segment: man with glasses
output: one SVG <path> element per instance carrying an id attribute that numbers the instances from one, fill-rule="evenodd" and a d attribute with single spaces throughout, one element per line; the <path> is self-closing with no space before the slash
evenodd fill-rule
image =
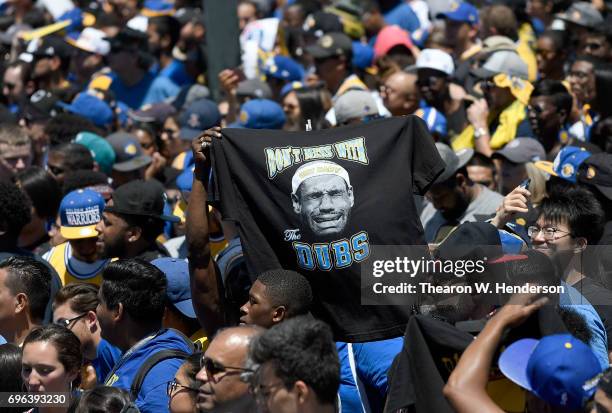
<path id="1" fill-rule="evenodd" d="M 594 57 L 609 62 L 612 57 L 612 44 L 610 41 L 612 33 L 605 22 L 592 31 L 588 32 L 582 42 L 580 52 L 582 54 Z"/>
<path id="2" fill-rule="evenodd" d="M 415 74 L 398 71 L 388 76 L 381 87 L 381 95 L 384 105 L 388 109 L 392 116 L 402 116 L 412 114 L 419 108 L 419 100 L 418 91 L 416 87 L 416 78 Z"/>
<path id="3" fill-rule="evenodd" d="M 340 383 L 340 365 L 330 329 L 324 322 L 301 316 L 291 319 L 273 327 L 254 339 L 249 348 L 249 358 L 257 368 L 251 380 L 251 390 L 261 410 L 271 413 L 300 413 L 304 412 L 333 413 L 337 411 L 337 394 Z"/>
<path id="4" fill-rule="evenodd" d="M 50 148 L 47 161 L 47 169 L 56 180 L 61 187 L 63 185 L 64 177 L 66 173 L 78 170 L 94 170 L 94 160 L 89 149 L 81 144 L 73 143 L 63 143 Z"/>
<path id="5" fill-rule="evenodd" d="M 112 369 L 121 356 L 121 351 L 102 338 L 100 326 L 96 314 L 96 308 L 99 302 L 98 295 L 99 288 L 95 285 L 87 283 L 75 283 L 64 287 L 56 293 L 53 304 L 53 322 L 69 329 L 79 338 L 83 354 L 88 363 L 84 377 L 86 381 L 82 383 L 82 387 L 86 388 L 97 383 L 102 383 L 106 376 Z M 93 377 L 91 373 L 96 373 Z"/>
<path id="6" fill-rule="evenodd" d="M 447 129 L 450 138 L 460 133 L 467 125 L 467 118 L 465 108 L 462 101 L 453 97 L 451 93 L 451 86 L 450 79 L 453 75 L 455 68 L 452 57 L 448 53 L 435 49 L 424 49 L 420 54 L 414 67 L 408 68 L 411 71 L 415 69 L 418 77 L 416 84 L 421 96 L 425 104 L 423 108 L 432 107 L 445 116 L 447 121 Z"/>
<path id="7" fill-rule="evenodd" d="M 579 112 L 579 117 L 574 116 L 572 120 L 573 123 L 569 129 L 570 133 L 581 140 L 585 140 L 589 135 L 590 128 L 598 119 L 598 115 L 593 109 L 593 104 L 596 100 L 597 96 L 595 72 L 603 63 L 598 59 L 590 56 L 580 56 L 572 63 L 568 77 L 570 90 L 575 100 L 575 107 L 577 107 Z"/>
<path id="8" fill-rule="evenodd" d="M 201 382 L 197 399 L 197 405 L 200 412 L 226 411 L 243 412 L 249 412 L 256 411 L 249 389 L 248 379 L 252 373 L 251 369 L 246 366 L 248 348 L 253 339 L 263 332 L 261 328 L 251 325 L 228 328 L 220 331 L 211 342 L 201 361 L 201 368 L 195 378 Z"/>

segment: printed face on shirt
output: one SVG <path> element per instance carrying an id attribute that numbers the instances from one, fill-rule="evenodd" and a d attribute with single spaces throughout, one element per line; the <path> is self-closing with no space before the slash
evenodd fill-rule
<path id="1" fill-rule="evenodd" d="M 58 358 L 58 353 L 56 348 L 51 342 L 43 341 L 27 343 L 23 348 L 22 359 L 22 378 L 28 392 L 68 392 L 70 389 L 70 383 L 76 378 L 78 371 L 72 372 L 68 372 Z"/>
<path id="2" fill-rule="evenodd" d="M 297 194 L 292 196 L 294 212 L 300 216 L 303 226 L 317 236 L 330 236 L 339 234 L 345 229 L 354 203 L 353 191 L 339 175 L 321 175 L 309 178 L 303 181 L 298 189 Z"/>

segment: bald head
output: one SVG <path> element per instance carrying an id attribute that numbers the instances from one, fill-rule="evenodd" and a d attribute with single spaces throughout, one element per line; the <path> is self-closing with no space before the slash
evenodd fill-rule
<path id="1" fill-rule="evenodd" d="M 416 74 L 399 71 L 389 76 L 384 83 L 382 90 L 382 95 L 385 106 L 390 111 L 393 116 L 399 116 L 413 114 L 418 108 L 419 103 L 416 83 L 417 78 Z"/>
<path id="2" fill-rule="evenodd" d="M 265 331 L 259 327 L 251 325 L 245 325 L 220 330 L 211 342 L 204 355 L 204 366 L 195 377 L 203 383 L 199 389 L 197 400 L 198 409 L 203 412 L 215 411 L 229 406 L 246 405 L 252 402 L 248 389 L 248 384 L 241 381 L 240 376 L 244 371 L 249 345 L 253 338 Z"/>

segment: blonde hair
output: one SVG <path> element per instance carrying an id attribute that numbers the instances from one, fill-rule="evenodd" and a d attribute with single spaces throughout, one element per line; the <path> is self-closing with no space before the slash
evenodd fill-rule
<path id="1" fill-rule="evenodd" d="M 4 126 L 0 128 L 0 144 L 3 144 L 13 146 L 18 146 L 27 145 L 31 142 L 29 137 L 25 131 L 19 127 L 15 126 Z"/>
<path id="2" fill-rule="evenodd" d="M 546 189 L 546 185 L 547 177 L 545 173 L 539 169 L 535 167 L 534 162 L 527 162 L 525 165 L 526 171 L 528 176 L 531 181 L 528 189 L 532 193 L 531 200 L 532 204 L 535 206 L 539 205 L 543 199 L 547 196 Z"/>

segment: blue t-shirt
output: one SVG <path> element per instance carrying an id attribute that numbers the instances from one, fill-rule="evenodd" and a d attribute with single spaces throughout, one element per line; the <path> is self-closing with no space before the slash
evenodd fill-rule
<path id="1" fill-rule="evenodd" d="M 103 382 L 106 377 L 110 372 L 121 357 L 122 353 L 120 349 L 110 344 L 110 343 L 102 338 L 97 348 L 97 355 L 96 359 L 92 360 L 91 363 L 95 370 L 97 378 L 99 383 Z"/>
<path id="2" fill-rule="evenodd" d="M 186 340 L 174 330 L 168 329 L 163 329 L 147 341 L 138 344 L 124 354 L 106 378 L 105 385 L 120 388 L 129 392 L 132 383 L 141 365 L 151 356 L 159 351 L 169 349 L 180 350 L 188 354 L 192 354 L 192 344 Z M 144 380 L 141 389 L 135 402 L 141 413 L 151 413 L 168 412 L 169 399 L 166 393 L 167 382 L 172 380 L 184 360 L 176 358 L 172 358 L 159 362 L 149 371 Z"/>
<path id="3" fill-rule="evenodd" d="M 193 84 L 194 82 L 190 75 L 187 72 L 184 63 L 175 59 L 173 59 L 168 65 L 159 72 L 158 76 L 167 78 L 171 80 L 174 84 L 180 87 Z"/>
<path id="4" fill-rule="evenodd" d="M 403 1 L 395 7 L 383 15 L 385 22 L 389 25 L 396 25 L 400 27 L 404 30 L 410 33 L 420 28 L 420 23 L 418 18 L 416 14 L 410 6 L 405 2 Z"/>
<path id="5" fill-rule="evenodd" d="M 110 88 L 114 93 L 117 100 L 123 102 L 133 109 L 138 109 L 144 105 L 160 102 L 169 97 L 175 96 L 181 89 L 169 79 L 165 77 L 157 77 L 146 71 L 140 82 L 132 86 L 128 86 L 124 84 L 116 73 L 109 74 L 112 80 Z"/>

